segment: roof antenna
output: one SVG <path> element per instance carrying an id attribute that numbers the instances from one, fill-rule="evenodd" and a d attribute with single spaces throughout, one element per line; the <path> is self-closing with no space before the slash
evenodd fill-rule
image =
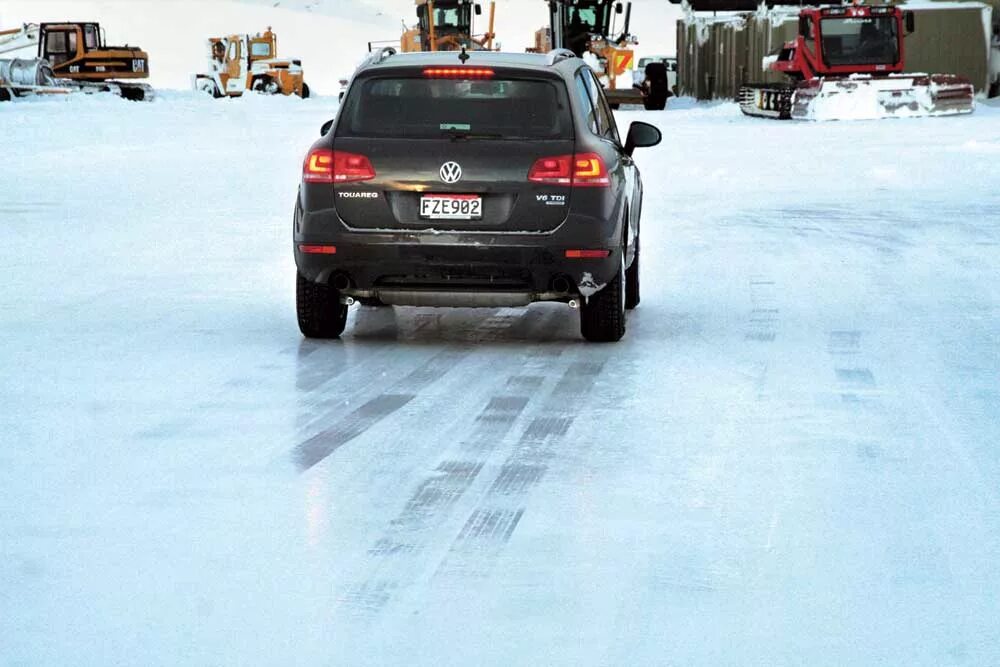
<path id="1" fill-rule="evenodd" d="M 459 58 L 463 65 L 471 58 L 466 51 L 466 47 L 462 45 L 461 53 L 459 54 Z"/>

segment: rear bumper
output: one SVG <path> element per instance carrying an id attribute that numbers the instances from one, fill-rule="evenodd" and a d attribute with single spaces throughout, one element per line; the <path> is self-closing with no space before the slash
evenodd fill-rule
<path id="1" fill-rule="evenodd" d="M 359 231 L 347 229 L 332 210 L 309 214 L 297 208 L 293 250 L 298 271 L 311 282 L 345 285 L 339 289 L 344 296 L 379 297 L 383 302 L 406 305 L 479 306 L 516 306 L 544 300 L 567 300 L 596 293 L 615 277 L 621 262 L 622 225 L 584 217 L 579 219 L 572 216 L 556 229 L 546 233 L 423 232 L 409 231 Z M 566 250 L 603 249 L 610 251 L 606 258 L 566 258 Z M 316 254 L 300 251 L 302 245 L 336 246 L 336 254 Z"/>

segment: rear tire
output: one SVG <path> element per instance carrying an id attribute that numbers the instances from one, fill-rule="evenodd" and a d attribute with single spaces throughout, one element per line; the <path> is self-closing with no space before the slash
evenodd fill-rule
<path id="1" fill-rule="evenodd" d="M 640 291 L 639 260 L 640 259 L 638 238 L 636 241 L 635 255 L 632 265 L 626 269 L 625 276 L 625 308 L 629 310 L 636 308 L 640 302 Z"/>
<path id="2" fill-rule="evenodd" d="M 625 302 L 626 280 L 624 262 L 624 249 L 622 249 L 620 269 L 608 285 L 585 301 L 580 307 L 581 333 L 586 340 L 593 342 L 615 342 L 621 339 L 625 332 L 625 321 L 626 315 Z"/>
<path id="3" fill-rule="evenodd" d="M 646 65 L 644 72 L 648 93 L 644 99 L 644 106 L 646 110 L 661 110 L 665 109 L 667 101 L 671 94 L 667 77 L 666 65 L 661 62 L 654 62 Z"/>
<path id="4" fill-rule="evenodd" d="M 10 92 L 6 89 L 0 87 L 0 102 L 11 101 L 11 96 Z"/>
<path id="5" fill-rule="evenodd" d="M 301 96 L 302 99 L 309 99 L 311 92 L 309 87 L 304 81 L 302 85 Z"/>
<path id="6" fill-rule="evenodd" d="M 301 332 L 305 337 L 322 339 L 337 338 L 342 334 L 346 326 L 348 306 L 340 303 L 339 292 L 328 285 L 311 282 L 297 272 L 296 291 L 296 304 L 298 324 Z"/>

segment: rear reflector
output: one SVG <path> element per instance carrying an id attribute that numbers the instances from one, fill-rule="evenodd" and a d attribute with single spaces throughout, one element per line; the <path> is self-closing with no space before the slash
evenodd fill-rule
<path id="1" fill-rule="evenodd" d="M 423 71 L 425 77 L 430 78 L 463 79 L 483 79 L 492 78 L 495 74 L 493 69 L 486 68 L 466 67 L 457 67 L 453 68 L 428 68 Z"/>
<path id="2" fill-rule="evenodd" d="M 300 244 L 298 247 L 301 252 L 308 254 L 330 254 L 328 255 L 336 254 L 336 246 L 328 245 L 306 245 Z"/>
<path id="3" fill-rule="evenodd" d="M 610 256 L 611 250 L 565 250 L 565 258 L 582 259 L 606 258 Z"/>
<path id="4" fill-rule="evenodd" d="M 536 160 L 529 171 L 528 178 L 530 182 L 542 183 L 554 185 L 570 185 L 574 187 L 606 187 L 610 185 L 607 169 L 603 160 L 600 156 L 594 153 L 567 155 L 548 157 Z"/>
<path id="5" fill-rule="evenodd" d="M 376 173 L 369 159 L 362 155 L 326 149 L 315 149 L 307 156 L 303 169 L 303 181 L 311 183 L 337 183 L 356 182 L 370 180 L 376 178 Z"/>

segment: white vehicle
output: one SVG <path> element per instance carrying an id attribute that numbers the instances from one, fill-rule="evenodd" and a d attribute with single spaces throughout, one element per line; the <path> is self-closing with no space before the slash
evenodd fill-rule
<path id="1" fill-rule="evenodd" d="M 641 85 L 645 78 L 645 69 L 646 65 L 652 62 L 663 62 L 666 66 L 669 88 L 672 94 L 676 94 L 677 80 L 677 62 L 675 57 L 658 55 L 639 57 L 636 67 L 632 73 L 634 85 Z"/>

